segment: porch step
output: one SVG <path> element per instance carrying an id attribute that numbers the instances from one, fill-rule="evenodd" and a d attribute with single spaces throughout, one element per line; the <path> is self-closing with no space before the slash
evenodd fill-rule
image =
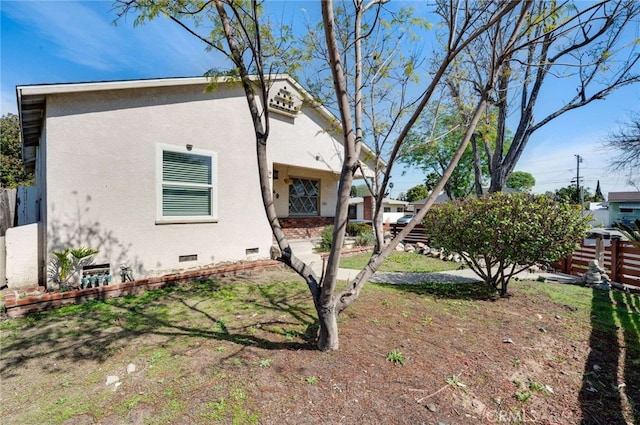
<path id="1" fill-rule="evenodd" d="M 312 239 L 297 239 L 293 240 L 289 240 L 289 243 L 294 254 L 299 257 L 305 256 L 311 254 L 318 255 L 314 251 L 316 244 L 316 240 Z"/>
<path id="2" fill-rule="evenodd" d="M 289 241 L 293 254 L 312 268 L 316 274 L 320 275 L 322 268 L 322 258 L 318 253 L 314 252 L 318 239 L 297 239 L 295 240 L 289 240 Z"/>

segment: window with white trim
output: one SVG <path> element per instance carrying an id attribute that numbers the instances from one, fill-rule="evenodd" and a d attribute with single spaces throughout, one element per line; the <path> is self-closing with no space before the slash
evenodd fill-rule
<path id="1" fill-rule="evenodd" d="M 296 216 L 315 216 L 319 215 L 318 205 L 320 189 L 320 181 L 316 180 L 297 178 L 292 178 L 292 182 L 289 188 L 289 214 Z"/>
<path id="2" fill-rule="evenodd" d="M 158 197 L 157 222 L 162 223 L 213 221 L 217 220 L 217 192 L 216 188 L 217 178 L 217 153 L 210 151 L 183 148 L 169 145 L 158 145 L 157 149 Z"/>

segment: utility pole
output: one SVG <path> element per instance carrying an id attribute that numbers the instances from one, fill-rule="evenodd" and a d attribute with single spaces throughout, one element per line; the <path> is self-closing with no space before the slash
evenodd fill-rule
<path id="1" fill-rule="evenodd" d="M 581 163 L 583 159 L 579 154 L 575 154 L 575 156 L 577 161 L 577 165 L 576 186 L 576 191 L 578 196 L 580 200 L 581 208 L 582 212 L 584 209 L 584 202 L 581 190 L 580 183 L 580 163 Z"/>

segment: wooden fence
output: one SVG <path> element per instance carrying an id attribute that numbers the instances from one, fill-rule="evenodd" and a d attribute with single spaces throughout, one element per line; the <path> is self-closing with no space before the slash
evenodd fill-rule
<path id="1" fill-rule="evenodd" d="M 420 242 L 428 244 L 429 240 L 427 239 L 424 225 L 420 224 L 415 226 L 403 240 L 403 242 L 410 243 L 415 243 Z M 406 225 L 405 224 L 391 223 L 391 233 L 394 238 L 399 233 L 403 230 Z"/>
<path id="2" fill-rule="evenodd" d="M 640 248 L 634 247 L 631 243 L 618 240 L 619 239 L 612 239 L 609 246 L 604 246 L 604 264 L 601 264 L 607 271 L 612 281 L 634 286 L 640 287 Z M 553 264 L 555 268 L 563 273 L 580 276 L 584 274 L 588 267 L 588 262 L 596 258 L 596 247 L 583 245 L 572 255 Z"/>
<path id="3" fill-rule="evenodd" d="M 610 239 L 610 245 L 604 247 L 604 260 L 601 265 L 606 269 L 612 281 L 633 286 L 640 288 L 640 249 L 630 243 L 615 239 Z M 583 275 L 587 270 L 589 261 L 596 258 L 596 247 L 582 244 L 572 255 L 551 265 L 556 269 L 563 273 L 579 276 Z M 415 243 L 420 242 L 428 244 L 429 240 L 427 239 L 423 225 L 419 224 L 402 240 L 407 243 Z M 394 237 L 401 232 L 405 225 L 393 223 L 390 230 Z"/>

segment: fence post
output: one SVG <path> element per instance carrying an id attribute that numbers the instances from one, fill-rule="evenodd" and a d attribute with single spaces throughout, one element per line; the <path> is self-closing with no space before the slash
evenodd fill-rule
<path id="1" fill-rule="evenodd" d="M 618 277 L 619 263 L 620 258 L 619 257 L 621 253 L 620 250 L 620 238 L 611 238 L 611 275 L 610 277 L 613 282 L 617 282 Z"/>
<path id="2" fill-rule="evenodd" d="M 563 273 L 571 275 L 572 273 L 572 255 L 570 255 L 566 257 L 563 264 Z"/>

